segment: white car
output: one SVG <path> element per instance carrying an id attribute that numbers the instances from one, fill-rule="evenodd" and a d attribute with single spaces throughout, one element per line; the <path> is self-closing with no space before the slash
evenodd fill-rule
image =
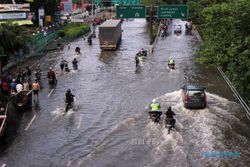
<path id="1" fill-rule="evenodd" d="M 177 34 L 181 34 L 182 32 L 182 25 L 174 25 L 174 33 Z"/>

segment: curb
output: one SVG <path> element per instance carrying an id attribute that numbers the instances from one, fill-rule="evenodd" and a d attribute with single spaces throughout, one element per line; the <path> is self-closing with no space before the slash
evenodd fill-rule
<path id="1" fill-rule="evenodd" d="M 195 26 L 194 24 L 193 27 L 193 33 L 196 37 L 200 43 L 203 43 L 203 41 L 196 27 Z"/>
<path id="2" fill-rule="evenodd" d="M 158 40 L 158 38 L 160 34 L 160 28 L 161 24 L 159 24 L 156 36 L 154 41 L 152 45 L 149 45 L 149 53 L 151 53 L 152 55 L 155 45 L 156 47 L 156 44 Z"/>

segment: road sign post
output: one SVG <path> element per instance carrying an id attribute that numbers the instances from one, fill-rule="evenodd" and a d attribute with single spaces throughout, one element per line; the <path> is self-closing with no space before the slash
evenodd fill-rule
<path id="1" fill-rule="evenodd" d="M 146 7 L 141 5 L 119 5 L 117 6 L 116 7 L 116 18 L 144 18 L 146 17 Z"/>
<path id="2" fill-rule="evenodd" d="M 186 19 L 187 17 L 187 6 L 185 5 L 163 5 L 161 6 L 162 5 L 158 6 L 157 15 L 159 20 L 160 19 L 164 19 L 168 18 L 173 19 Z"/>

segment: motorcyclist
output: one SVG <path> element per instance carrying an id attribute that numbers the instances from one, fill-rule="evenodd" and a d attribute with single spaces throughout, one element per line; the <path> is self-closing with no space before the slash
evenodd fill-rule
<path id="1" fill-rule="evenodd" d="M 48 78 L 54 80 L 55 82 L 56 78 L 55 72 L 52 67 L 50 67 L 48 72 L 47 75 Z"/>
<path id="2" fill-rule="evenodd" d="M 147 56 L 147 55 L 146 51 L 142 48 L 141 49 L 139 52 L 140 55 L 143 56 Z"/>
<path id="3" fill-rule="evenodd" d="M 92 38 L 96 38 L 96 34 L 94 30 L 92 34 L 91 33 Z"/>
<path id="4" fill-rule="evenodd" d="M 175 63 L 175 62 L 172 56 L 170 56 L 168 60 L 168 64 L 170 65 L 174 65 Z"/>
<path id="5" fill-rule="evenodd" d="M 162 114 L 161 110 L 160 112 L 161 107 L 159 103 L 157 103 L 156 99 L 153 99 L 151 104 L 150 105 L 150 113 L 149 111 L 150 117 L 153 113 L 153 115 L 156 114 L 156 115 L 160 120 L 160 118 Z"/>
<path id="6" fill-rule="evenodd" d="M 137 52 L 137 56 L 136 54 L 135 59 L 136 67 L 138 67 L 139 63 L 139 54 Z"/>
<path id="7" fill-rule="evenodd" d="M 80 49 L 81 48 L 77 47 L 76 46 L 75 51 L 77 54 L 80 54 Z"/>
<path id="8" fill-rule="evenodd" d="M 40 64 L 37 64 L 35 68 L 36 73 L 37 72 L 41 72 Z"/>
<path id="9" fill-rule="evenodd" d="M 68 89 L 65 95 L 66 97 L 66 98 L 65 102 L 68 103 L 72 103 L 74 101 L 73 97 L 74 99 L 74 95 L 72 94 L 70 89 Z"/>
<path id="10" fill-rule="evenodd" d="M 69 61 L 64 60 L 64 59 L 63 57 L 60 64 L 60 68 L 62 72 L 63 71 L 65 66 L 68 62 Z"/>
<path id="11" fill-rule="evenodd" d="M 34 71 L 35 77 L 38 81 L 39 83 L 41 79 L 41 71 L 40 66 L 38 63 L 37 66 L 35 68 L 35 73 Z"/>
<path id="12" fill-rule="evenodd" d="M 72 60 L 73 69 L 76 70 L 77 70 L 78 66 L 78 62 L 75 57 L 73 61 Z"/>
<path id="13" fill-rule="evenodd" d="M 166 115 L 166 119 L 170 118 L 172 122 L 171 123 L 172 127 L 174 128 L 176 120 L 172 117 L 175 116 L 175 113 L 172 111 L 170 105 L 169 107 L 165 114 Z"/>
<path id="14" fill-rule="evenodd" d="M 91 35 L 88 37 L 88 41 L 89 45 L 92 45 L 92 36 Z"/>

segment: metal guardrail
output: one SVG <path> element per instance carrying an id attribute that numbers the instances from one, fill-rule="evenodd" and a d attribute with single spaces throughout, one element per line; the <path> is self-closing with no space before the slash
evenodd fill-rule
<path id="1" fill-rule="evenodd" d="M 6 119 L 8 118 L 3 119 L 3 120 L 0 127 L 0 135 L 2 135 L 5 127 L 6 126 L 6 122 L 7 120 Z M 8 104 L 8 102 L 5 108 L 5 116 L 7 116 Z"/>
<path id="2" fill-rule="evenodd" d="M 246 103 L 242 98 L 240 95 L 229 80 L 225 74 L 221 69 L 219 66 L 218 68 L 217 68 L 220 73 L 230 88 L 234 94 L 237 99 L 245 110 L 247 114 L 248 118 L 250 118 L 250 109 L 248 105 Z"/>

